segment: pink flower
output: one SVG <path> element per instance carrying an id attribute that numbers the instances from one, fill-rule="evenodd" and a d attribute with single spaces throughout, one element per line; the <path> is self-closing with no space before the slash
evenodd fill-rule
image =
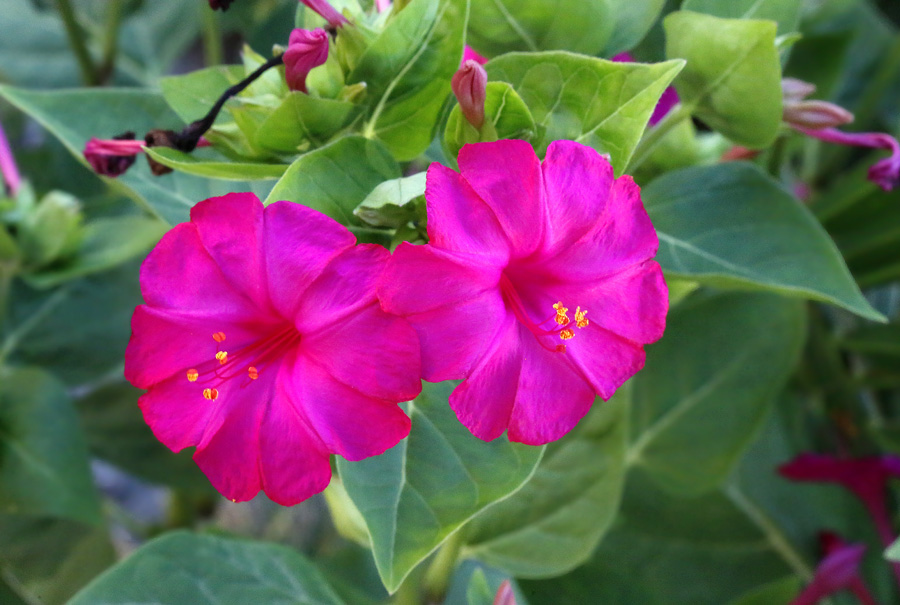
<path id="1" fill-rule="evenodd" d="M 649 126 L 654 126 L 659 122 L 670 112 L 673 107 L 679 103 L 680 99 L 674 87 L 669 86 L 664 91 L 659 100 L 649 121 Z M 621 52 L 610 59 L 615 62 L 635 62 L 635 60 L 629 52 Z"/>
<path id="2" fill-rule="evenodd" d="M 425 380 L 464 379 L 451 395 L 450 404 L 462 423 L 478 438 L 492 440 L 507 430 L 510 440 L 540 445 L 563 436 L 587 412 L 598 393 L 605 400 L 644 364 L 643 344 L 657 340 L 663 333 L 668 302 L 661 269 L 652 259 L 658 247 L 658 238 L 641 203 L 639 190 L 630 177 L 614 179 L 611 164 L 590 147 L 569 141 L 554 141 L 541 164 L 530 145 L 518 139 L 466 145 L 459 154 L 460 173 L 432 163 L 427 176 L 428 245 L 400 244 L 378 286 L 384 309 L 406 316 L 417 330 L 422 344 L 422 369 Z"/>
<path id="3" fill-rule="evenodd" d="M 331 27 L 339 27 L 349 22 L 342 14 L 329 4 L 328 0 L 300 0 L 304 5 L 318 14 L 328 22 Z"/>
<path id="4" fill-rule="evenodd" d="M 467 61 L 471 60 L 481 65 L 487 64 L 488 59 L 480 54 L 468 45 L 464 45 L 464 51 L 460 66 L 464 65 Z"/>
<path id="5" fill-rule="evenodd" d="M 790 605 L 813 605 L 834 594 L 846 590 L 851 591 L 865 605 L 875 605 L 876 602 L 860 576 L 859 570 L 866 548 L 864 544 L 848 544 L 835 534 L 830 532 L 823 532 L 820 537 L 825 555 L 817 568 L 813 579 L 800 595 L 792 601 Z"/>
<path id="6" fill-rule="evenodd" d="M 137 141 L 133 132 L 128 132 L 108 140 L 103 140 L 92 137 L 86 144 L 83 153 L 85 158 L 96 173 L 104 176 L 117 177 L 124 173 L 134 164 L 136 156 L 143 151 L 145 145 L 144 141 Z"/>
<path id="7" fill-rule="evenodd" d="M 375 3 L 377 12 L 383 12 L 391 7 L 391 0 L 375 0 Z"/>
<path id="8" fill-rule="evenodd" d="M 485 110 L 487 75 L 486 71 L 477 61 L 467 60 L 452 77 L 451 86 L 452 90 L 459 104 L 461 111 L 466 119 L 476 128 L 480 128 L 484 122 Z"/>
<path id="9" fill-rule="evenodd" d="M 828 142 L 842 145 L 857 146 L 889 150 L 891 155 L 877 162 L 870 167 L 867 178 L 886 191 L 891 191 L 900 181 L 900 143 L 893 137 L 884 133 L 847 133 L 834 128 L 813 129 L 792 125 L 795 130 L 812 137 Z"/>
<path id="10" fill-rule="evenodd" d="M 509 580 L 504 580 L 499 587 L 495 597 L 493 605 L 517 605 L 514 591 Z"/>
<path id="11" fill-rule="evenodd" d="M 382 453 L 407 435 L 411 421 L 395 403 L 412 399 L 420 392 L 418 343 L 414 330 L 403 320 L 383 312 L 375 296 L 375 284 L 390 254 L 383 248 L 368 244 L 356 246 L 353 234 L 330 218 L 299 204 L 280 201 L 265 208 L 252 193 L 237 193 L 200 202 L 191 210 L 191 221 L 174 227 L 148 256 L 141 269 L 141 287 L 146 304 L 137 307 L 132 320 L 133 333 L 126 352 L 125 376 L 136 387 L 149 390 L 138 400 L 145 419 L 159 440 L 175 452 L 196 445 L 195 460 L 217 490 L 232 500 L 248 501 L 261 490 L 281 505 L 295 504 L 324 489 L 330 481 L 330 452 L 354 461 Z"/>
<path id="12" fill-rule="evenodd" d="M 12 196 L 16 196 L 21 186 L 21 179 L 15 159 L 4 131 L 0 124 L 0 175 L 7 189 Z"/>
<path id="13" fill-rule="evenodd" d="M 329 48 L 328 34 L 320 27 L 313 30 L 295 29 L 290 33 L 289 45 L 283 56 L 285 67 L 286 80 L 290 89 L 307 93 L 306 82 L 307 76 L 312 69 L 325 63 L 327 59 Z"/>

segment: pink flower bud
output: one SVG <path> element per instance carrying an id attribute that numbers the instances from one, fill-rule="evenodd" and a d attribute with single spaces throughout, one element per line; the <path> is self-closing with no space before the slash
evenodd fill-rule
<path id="1" fill-rule="evenodd" d="M 144 141 L 135 140 L 135 133 L 127 132 L 110 140 L 103 140 L 92 137 L 85 146 L 83 153 L 85 158 L 96 173 L 104 176 L 117 177 L 123 174 L 134 164 L 136 155 L 142 152 L 144 145 Z"/>
<path id="2" fill-rule="evenodd" d="M 292 90 L 307 92 L 306 83 L 307 76 L 312 69 L 325 63 L 328 55 L 329 45 L 328 35 L 321 27 L 313 30 L 294 29 L 290 35 L 288 47 L 283 56 L 285 68 L 285 75 L 288 86 Z"/>
<path id="3" fill-rule="evenodd" d="M 21 178 L 11 149 L 1 125 L 0 126 L 0 175 L 10 194 L 14 196 L 16 195 L 21 185 Z"/>
<path id="4" fill-rule="evenodd" d="M 796 102 L 785 102 L 783 116 L 784 121 L 791 125 L 815 129 L 834 127 L 852 122 L 854 118 L 853 114 L 840 106 L 826 101 L 812 100 L 807 100 Z"/>
<path id="5" fill-rule="evenodd" d="M 348 20 L 325 0 L 300 0 L 304 5 L 318 14 L 326 20 L 331 26 L 336 28 L 348 23 Z"/>
<path id="6" fill-rule="evenodd" d="M 377 12 L 383 12 L 387 10 L 391 7 L 391 0 L 375 0 L 376 8 Z"/>
<path id="7" fill-rule="evenodd" d="M 467 61 L 472 60 L 482 65 L 487 63 L 488 59 L 480 54 L 468 45 L 464 45 L 464 51 L 463 56 L 460 65 L 461 66 Z"/>
<path id="8" fill-rule="evenodd" d="M 223 11 L 227 11 L 230 5 L 234 0 L 208 0 L 210 8 L 214 10 L 220 9 Z"/>
<path id="9" fill-rule="evenodd" d="M 785 103 L 801 101 L 811 94 L 815 92 L 816 88 L 813 84 L 794 78 L 782 78 L 782 90 Z"/>
<path id="10" fill-rule="evenodd" d="M 494 600 L 494 605 L 517 605 L 515 595 L 509 580 L 504 580 L 500 586 Z"/>
<path id="11" fill-rule="evenodd" d="M 884 133 L 848 133 L 832 128 L 811 129 L 791 124 L 793 128 L 799 132 L 826 142 L 843 145 L 875 148 L 889 150 L 892 155 L 877 162 L 870 167 L 867 178 L 886 191 L 891 191 L 900 181 L 900 143 L 893 137 Z"/>
<path id="12" fill-rule="evenodd" d="M 451 82 L 452 90 L 458 101 L 462 112 L 466 119 L 476 128 L 480 128 L 484 121 L 484 108 L 486 96 L 487 73 L 479 63 L 473 60 L 467 60 L 454 75 Z"/>

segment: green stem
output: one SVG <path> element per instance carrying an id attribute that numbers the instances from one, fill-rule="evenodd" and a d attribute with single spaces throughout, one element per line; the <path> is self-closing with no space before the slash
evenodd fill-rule
<path id="1" fill-rule="evenodd" d="M 203 33 L 204 55 L 206 66 L 213 66 L 220 65 L 224 60 L 224 53 L 221 33 L 218 21 L 218 15 L 216 11 L 209 10 L 205 7 L 201 7 L 201 11 L 203 22 Z"/>
<path id="2" fill-rule="evenodd" d="M 630 162 L 626 168 L 625 172 L 632 173 L 642 164 L 661 141 L 669 132 L 685 120 L 690 118 L 694 107 L 690 105 L 679 104 L 674 107 L 662 120 L 653 127 L 648 130 L 635 149 Z"/>
<path id="3" fill-rule="evenodd" d="M 424 578 L 423 584 L 427 603 L 442 603 L 447 591 L 458 560 L 463 541 L 461 531 L 457 531 L 451 535 L 440 549 L 428 568 Z"/>
<path id="4" fill-rule="evenodd" d="M 124 11 L 125 2 L 114 0 L 108 5 L 104 39 L 103 58 L 98 73 L 98 80 L 102 83 L 106 83 L 110 78 L 114 71 L 118 46 L 119 31 Z"/>
<path id="5" fill-rule="evenodd" d="M 85 43 L 85 35 L 78 23 L 73 9 L 69 0 L 56 0 L 56 4 L 64 25 L 70 45 L 75 55 L 85 84 L 91 86 L 99 84 L 98 73 Z"/>
<path id="6" fill-rule="evenodd" d="M 69 293 L 68 288 L 62 288 L 49 297 L 43 303 L 33 314 L 8 335 L 0 347 L 0 365 L 3 365 L 4 361 L 15 349 L 24 337 L 33 329 L 39 325 L 43 318 L 65 300 Z"/>

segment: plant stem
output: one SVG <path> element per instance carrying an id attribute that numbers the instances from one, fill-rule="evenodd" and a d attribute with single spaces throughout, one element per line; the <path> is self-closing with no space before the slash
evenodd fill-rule
<path id="1" fill-rule="evenodd" d="M 93 87 L 99 83 L 98 74 L 85 43 L 84 34 L 78 23 L 73 9 L 69 0 L 56 0 L 56 4 L 64 25 L 70 45 L 75 55 L 85 84 Z M 118 4 L 117 0 L 112 1 Z"/>
<path id="2" fill-rule="evenodd" d="M 214 11 L 201 7 L 203 23 L 203 37 L 204 59 L 207 66 L 214 66 L 223 63 L 224 57 L 224 53 L 221 34 L 218 21 L 218 14 Z"/>
<path id="3" fill-rule="evenodd" d="M 110 78 L 114 71 L 118 46 L 119 31 L 124 10 L 125 3 L 119 0 L 114 0 L 108 4 L 104 41 L 103 58 L 97 76 L 100 83 L 106 83 Z"/>
<path id="4" fill-rule="evenodd" d="M 62 288 L 46 299 L 43 303 L 34 313 L 7 336 L 0 347 L 0 365 L 2 365 L 7 357 L 14 351 L 20 341 L 33 329 L 39 325 L 43 318 L 65 300 L 69 293 L 68 288 Z"/>
<path id="5" fill-rule="evenodd" d="M 462 543 L 462 531 L 457 531 L 451 535 L 440 549 L 428 568 L 423 581 L 423 586 L 425 591 L 426 603 L 442 603 L 446 594 L 453 573 L 456 567 Z"/>
<path id="6" fill-rule="evenodd" d="M 650 128 L 639 142 L 625 171 L 632 174 L 647 158 L 660 142 L 672 129 L 691 116 L 694 106 L 682 104 L 678 104 L 658 123 L 653 127 Z"/>

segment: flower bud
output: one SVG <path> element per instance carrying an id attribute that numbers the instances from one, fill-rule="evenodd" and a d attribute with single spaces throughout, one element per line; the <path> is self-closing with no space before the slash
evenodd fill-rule
<path id="1" fill-rule="evenodd" d="M 481 65 L 473 60 L 467 60 L 454 75 L 451 82 L 452 90 L 458 101 L 462 112 L 466 119 L 476 128 L 480 128 L 484 122 L 487 79 L 487 73 Z"/>
<path id="2" fill-rule="evenodd" d="M 72 254 L 77 250 L 83 236 L 81 208 L 80 202 L 70 195 L 56 190 L 47 194 L 24 218 L 21 224 L 19 241 L 27 263 L 37 267 L 46 265 Z"/>
<path id="3" fill-rule="evenodd" d="M 325 0 L 300 0 L 304 5 L 318 14 L 326 20 L 330 26 L 336 28 L 348 23 L 348 20 Z"/>
<path id="4" fill-rule="evenodd" d="M 802 101 L 805 98 L 815 92 L 816 88 L 813 84 L 794 78 L 782 78 L 782 92 L 785 103 Z"/>
<path id="5" fill-rule="evenodd" d="M 784 103 L 783 118 L 788 124 L 815 129 L 834 127 L 852 122 L 854 118 L 853 114 L 838 105 L 826 101 L 810 100 L 795 102 L 788 102 Z"/>
<path id="6" fill-rule="evenodd" d="M 383 12 L 387 10 L 391 7 L 391 0 L 375 0 L 376 8 L 377 12 Z"/>
<path id="7" fill-rule="evenodd" d="M 464 45 L 464 51 L 461 63 L 461 67 L 466 61 L 472 60 L 475 61 L 481 65 L 487 64 L 488 59 L 480 54 L 468 45 Z"/>
<path id="8" fill-rule="evenodd" d="M 285 78 L 290 89 L 302 92 L 307 92 L 306 81 L 307 76 L 312 69 L 325 63 L 328 55 L 329 47 L 328 35 L 321 27 L 313 30 L 294 29 L 290 35 L 288 47 L 283 56 L 285 68 Z"/>
<path id="9" fill-rule="evenodd" d="M 227 11 L 230 5 L 234 0 L 208 0 L 210 8 L 214 10 L 220 9 L 223 11 Z"/>
<path id="10" fill-rule="evenodd" d="M 135 141 L 135 133 L 127 132 L 110 140 L 103 140 L 92 137 L 85 146 L 83 153 L 85 158 L 96 173 L 104 176 L 115 177 L 119 176 L 127 171 L 135 161 L 135 156 L 142 151 L 143 141 Z"/>

